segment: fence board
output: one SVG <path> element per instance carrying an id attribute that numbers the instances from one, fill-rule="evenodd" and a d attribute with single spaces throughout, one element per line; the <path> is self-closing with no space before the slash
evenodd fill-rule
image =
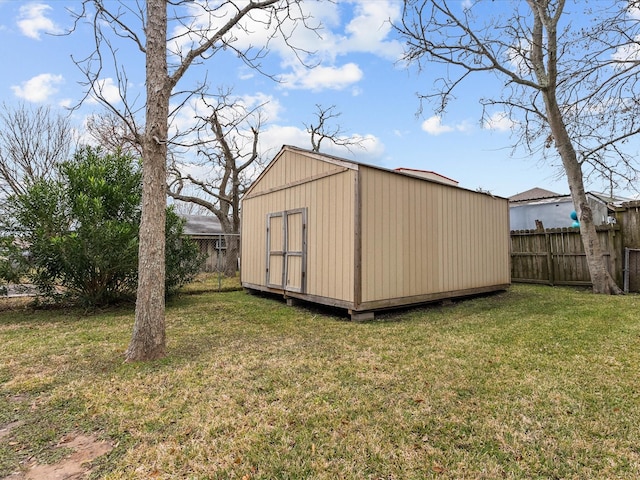
<path id="1" fill-rule="evenodd" d="M 512 231 L 511 236 L 512 282 L 543 283 L 551 285 L 591 285 L 587 260 L 578 228 Z M 622 238 L 619 225 L 598 227 L 597 232 L 602 246 L 607 267 L 610 273 L 618 283 L 622 284 Z"/>

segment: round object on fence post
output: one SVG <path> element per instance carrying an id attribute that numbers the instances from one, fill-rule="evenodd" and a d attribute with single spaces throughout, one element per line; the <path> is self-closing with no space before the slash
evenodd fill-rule
<path id="1" fill-rule="evenodd" d="M 578 220 L 577 212 L 575 210 L 571 212 L 570 217 L 573 221 L 572 226 L 574 228 L 579 228 L 580 226 L 580 224 Z"/>

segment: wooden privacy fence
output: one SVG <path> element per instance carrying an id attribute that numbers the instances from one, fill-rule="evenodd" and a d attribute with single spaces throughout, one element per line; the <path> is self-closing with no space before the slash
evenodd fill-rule
<path id="1" fill-rule="evenodd" d="M 538 283 L 553 285 L 591 285 L 590 275 L 582 242 L 578 228 L 564 228 L 558 229 L 511 231 L 511 274 L 513 282 Z M 622 287 L 624 270 L 624 249 L 620 225 L 597 226 L 597 231 L 604 254 L 608 270 L 618 284 Z"/>

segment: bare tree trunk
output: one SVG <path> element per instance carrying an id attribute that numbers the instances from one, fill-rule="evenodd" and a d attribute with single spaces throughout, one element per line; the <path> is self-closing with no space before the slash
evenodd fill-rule
<path id="1" fill-rule="evenodd" d="M 580 234 L 584 247 L 594 293 L 611 294 L 619 294 L 623 293 L 609 273 L 607 269 L 602 248 L 597 233 L 591 208 L 588 203 L 584 186 L 582 170 L 572 143 L 562 120 L 561 113 L 553 96 L 545 91 L 544 96 L 550 128 L 566 174 L 573 202 L 578 211 L 580 223 Z"/>
<path id="2" fill-rule="evenodd" d="M 238 235 L 231 234 L 225 236 L 226 242 L 226 253 L 224 273 L 226 277 L 234 277 L 238 269 L 239 238 Z"/>
<path id="3" fill-rule="evenodd" d="M 166 165 L 169 100 L 170 88 L 166 87 L 167 77 L 166 39 L 167 25 L 166 0 L 147 0 L 146 82 L 147 82 L 146 128 L 143 139 L 143 177 L 142 210 L 139 238 L 139 257 L 138 284 L 135 319 L 132 339 L 125 355 L 126 361 L 151 360 L 166 356 L 165 319 L 165 263 Z"/>

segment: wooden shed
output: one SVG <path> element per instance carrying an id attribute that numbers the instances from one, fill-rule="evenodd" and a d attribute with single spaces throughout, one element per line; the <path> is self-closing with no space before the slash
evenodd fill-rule
<path id="1" fill-rule="evenodd" d="M 299 299 L 348 309 L 353 319 L 373 318 L 375 310 L 506 289 L 510 283 L 509 207 L 506 199 L 468 190 L 410 174 L 355 162 L 290 146 L 284 146 L 245 194 L 242 205 L 241 281 L 244 288 L 281 294 L 288 299 Z"/>

